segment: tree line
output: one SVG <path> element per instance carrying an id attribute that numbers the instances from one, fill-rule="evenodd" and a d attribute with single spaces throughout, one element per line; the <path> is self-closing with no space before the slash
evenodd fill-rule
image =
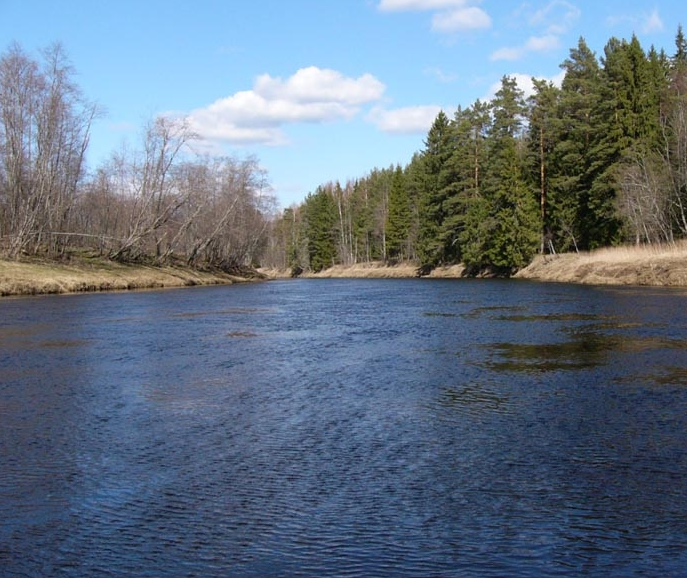
<path id="1" fill-rule="evenodd" d="M 645 51 L 634 34 L 630 41 L 610 38 L 599 59 L 582 37 L 561 65 L 564 75 L 560 87 L 548 81 L 533 79 L 534 91 L 527 99 L 513 77 L 504 76 L 493 100 L 458 108 L 451 119 L 443 110 L 437 116 L 424 141 L 424 146 L 407 164 L 372 170 L 367 176 L 344 183 L 332 182 L 321 185 L 300 204 L 288 208 L 272 222 L 264 260 L 271 265 L 291 269 L 293 273 L 374 260 L 416 262 L 422 272 L 437 266 L 462 262 L 470 272 L 509 274 L 527 265 L 535 254 L 587 250 L 624 243 L 669 243 L 687 235 L 687 43 L 680 25 L 675 38 L 675 53 L 670 56 L 652 47 Z"/>
<path id="2" fill-rule="evenodd" d="M 183 119 L 157 117 L 144 126 L 138 146 L 124 146 L 92 171 L 87 170 L 85 159 L 92 124 L 99 114 L 98 106 L 88 101 L 74 81 L 75 73 L 59 43 L 42 51 L 39 58 L 33 58 L 15 43 L 0 58 L 0 254 L 11 259 L 35 254 L 55 258 L 81 251 L 120 261 L 143 261 L 161 264 L 182 262 L 190 266 L 240 270 L 258 264 L 266 243 L 275 204 L 266 175 L 256 159 L 195 154 L 192 149 L 196 138 Z"/>

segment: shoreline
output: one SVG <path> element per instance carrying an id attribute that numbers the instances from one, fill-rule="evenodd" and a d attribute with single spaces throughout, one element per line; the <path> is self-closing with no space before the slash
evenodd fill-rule
<path id="1" fill-rule="evenodd" d="M 542 282 L 553 282 L 596 285 L 615 285 L 665 287 L 687 287 L 687 242 L 668 246 L 638 246 L 606 248 L 590 252 L 537 256 L 528 266 L 514 274 L 511 278 Z M 417 264 L 407 263 L 390 266 L 380 262 L 374 262 L 347 266 L 338 265 L 320 272 L 303 274 L 301 278 L 417 278 Z M 461 264 L 436 268 L 424 278 L 466 278 L 465 269 Z M 261 270 L 268 278 L 290 278 L 289 271 Z"/>
<path id="2" fill-rule="evenodd" d="M 588 253 L 573 253 L 554 255 L 537 256 L 530 265 L 513 275 L 514 279 L 525 279 L 535 281 L 598 285 L 661 287 L 687 287 L 687 250 L 679 246 L 669 248 L 627 248 L 603 249 Z"/>
<path id="3" fill-rule="evenodd" d="M 250 282 L 254 280 L 217 271 L 201 271 L 185 267 L 123 264 L 100 259 L 74 259 L 66 262 L 32 259 L 19 261 L 0 260 L 0 296 L 28 296 L 35 295 L 173 288 Z M 650 246 L 607 248 L 592 252 L 537 256 L 530 265 L 516 273 L 513 278 L 533 281 L 601 285 L 625 285 L 663 287 L 687 287 L 687 242 L 668 246 Z M 406 262 L 395 265 L 386 265 L 382 261 L 345 266 L 335 266 L 317 273 L 305 273 L 300 278 L 324 279 L 329 278 L 367 278 L 384 279 L 417 277 L 417 263 Z M 465 269 L 461 264 L 436 268 L 424 278 L 465 279 Z M 258 268 L 257 277 L 265 280 L 291 277 L 288 271 Z"/>
<path id="4" fill-rule="evenodd" d="M 232 284 L 251 280 L 221 272 L 207 272 L 184 267 L 143 265 L 144 264 L 124 264 L 103 260 L 72 260 L 63 263 L 56 261 L 33 259 L 32 260 L 14 261 L 0 260 L 0 296 L 24 296 L 152 289 L 173 288 L 208 285 Z"/>

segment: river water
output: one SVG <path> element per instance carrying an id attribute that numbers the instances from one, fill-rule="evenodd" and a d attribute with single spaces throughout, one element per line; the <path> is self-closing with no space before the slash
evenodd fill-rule
<path id="1" fill-rule="evenodd" d="M 687 293 L 668 289 L 600 288 L 510 281 L 410 280 L 293 280 L 234 286 L 145 292 L 3 299 L 0 303 L 0 577 L 84 576 L 221 577 L 640 576 L 685 576 L 687 562 Z"/>

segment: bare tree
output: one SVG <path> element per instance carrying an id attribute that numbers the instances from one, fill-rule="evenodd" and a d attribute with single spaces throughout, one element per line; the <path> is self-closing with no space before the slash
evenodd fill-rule
<path id="1" fill-rule="evenodd" d="M 72 81 L 74 73 L 60 44 L 55 44 L 43 52 L 43 66 L 28 57 L 18 45 L 13 45 L 0 62 L 0 194 L 2 198 L 2 225 L 8 253 L 12 258 L 25 251 L 36 252 L 40 246 L 55 250 L 60 244 L 59 239 L 66 233 L 79 184 L 83 175 L 84 157 L 89 137 L 91 124 L 97 112 L 97 107 L 85 101 L 79 89 Z"/>
<path id="2" fill-rule="evenodd" d="M 673 238 L 671 219 L 670 183 L 665 163 L 659 156 L 647 153 L 634 155 L 632 162 L 623 167 L 620 174 L 620 188 L 618 198 L 618 207 L 620 214 L 624 217 L 628 227 L 629 233 L 636 244 L 647 243 L 672 242 Z"/>
<path id="3" fill-rule="evenodd" d="M 163 227 L 186 202 L 187 198 L 183 191 L 178 190 L 172 177 L 173 166 L 183 147 L 194 137 L 186 122 L 159 116 L 147 126 L 145 130 L 142 155 L 135 155 L 129 162 L 125 160 L 118 163 L 122 172 L 128 176 L 126 185 L 132 202 L 130 220 L 126 234 L 117 248 L 111 252 L 110 257 L 115 260 L 139 258 L 146 253 L 146 243 L 153 243 L 156 257 L 162 256 L 165 237 Z"/>

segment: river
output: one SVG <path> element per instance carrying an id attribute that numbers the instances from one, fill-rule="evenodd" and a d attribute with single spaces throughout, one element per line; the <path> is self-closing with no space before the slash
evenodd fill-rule
<path id="1" fill-rule="evenodd" d="M 288 280 L 254 284 L 174 290 L 4 299 L 0 301 L 0 577 L 216 577 L 645 576 L 684 576 L 687 565 L 687 293 L 680 290 L 575 286 L 511 280 Z"/>

